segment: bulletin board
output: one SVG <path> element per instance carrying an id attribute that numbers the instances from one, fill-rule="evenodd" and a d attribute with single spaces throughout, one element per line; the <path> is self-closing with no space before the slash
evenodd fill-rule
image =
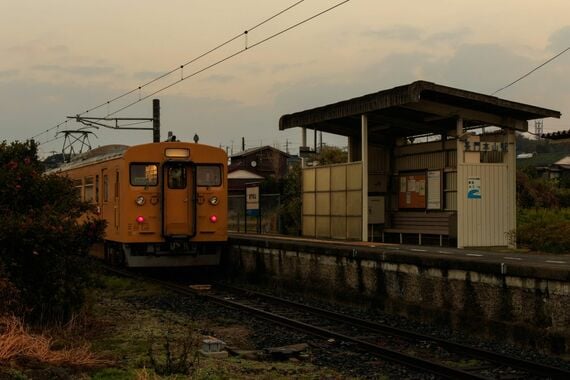
<path id="1" fill-rule="evenodd" d="M 416 173 L 414 174 L 399 174 L 399 198 L 398 207 L 401 209 L 426 209 L 426 173 L 420 174 Z"/>

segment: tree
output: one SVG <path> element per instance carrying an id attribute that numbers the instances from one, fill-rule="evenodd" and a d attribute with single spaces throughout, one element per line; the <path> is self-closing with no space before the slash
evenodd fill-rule
<path id="1" fill-rule="evenodd" d="M 54 175 L 44 175 L 42 163 L 38 162 L 36 145 L 32 140 L 24 143 L 16 142 L 7 145 L 5 141 L 0 144 L 0 215 L 0 262 L 8 279 L 19 291 L 27 317 L 33 320 L 48 321 L 52 320 L 61 321 L 68 319 L 83 304 L 85 288 L 90 280 L 89 270 L 85 260 L 89 246 L 103 235 L 104 224 L 90 216 L 91 206 L 81 202 L 71 181 L 65 177 Z"/>
<path id="2" fill-rule="evenodd" d="M 348 160 L 348 153 L 344 150 L 338 147 L 334 146 L 323 146 L 318 153 L 314 159 L 319 162 L 320 165 L 325 165 L 341 163 L 346 163 Z"/>

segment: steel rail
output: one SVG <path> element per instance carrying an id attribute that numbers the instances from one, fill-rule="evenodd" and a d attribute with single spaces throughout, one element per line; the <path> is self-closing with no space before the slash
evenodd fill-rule
<path id="1" fill-rule="evenodd" d="M 564 369 L 530 361 L 466 345 L 448 340 L 394 327 L 331 311 L 300 303 L 279 297 L 251 290 L 224 284 L 216 284 L 217 287 L 225 288 L 229 290 L 236 291 L 277 302 L 289 305 L 293 307 L 315 313 L 336 321 L 350 324 L 376 332 L 380 332 L 416 340 L 422 340 L 434 342 L 444 348 L 470 355 L 479 359 L 483 359 L 496 364 L 506 365 L 521 369 L 541 377 L 545 376 L 555 379 L 570 379 L 570 372 Z"/>

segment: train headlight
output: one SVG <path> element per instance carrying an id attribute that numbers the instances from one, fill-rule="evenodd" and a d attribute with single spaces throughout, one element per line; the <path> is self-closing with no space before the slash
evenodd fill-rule
<path id="1" fill-rule="evenodd" d="M 217 205 L 219 202 L 219 200 L 217 196 L 212 196 L 211 198 L 210 196 L 209 203 L 212 205 Z"/>
<path id="2" fill-rule="evenodd" d="M 145 204 L 145 198 L 141 195 L 139 195 L 136 199 L 135 201 L 138 206 L 141 206 Z"/>

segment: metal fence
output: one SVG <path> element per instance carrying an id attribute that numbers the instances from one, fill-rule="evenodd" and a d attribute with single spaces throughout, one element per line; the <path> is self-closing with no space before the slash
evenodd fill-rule
<path id="1" fill-rule="evenodd" d="M 279 213 L 281 204 L 280 201 L 281 197 L 280 194 L 260 194 L 259 215 L 246 215 L 245 193 L 244 195 L 229 195 L 228 218 L 228 230 L 234 232 L 243 232 L 265 234 L 273 234 L 280 233 L 281 229 L 281 223 Z"/>

